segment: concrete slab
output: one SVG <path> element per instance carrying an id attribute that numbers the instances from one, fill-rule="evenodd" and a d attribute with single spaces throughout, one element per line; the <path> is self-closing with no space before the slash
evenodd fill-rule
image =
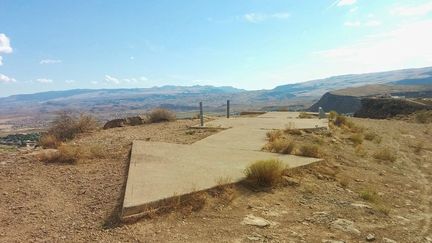
<path id="1" fill-rule="evenodd" d="M 308 128 L 327 127 L 327 121 L 316 119 L 298 119 L 298 112 L 270 112 L 257 117 L 223 118 L 205 124 L 210 127 L 223 127 L 228 129 L 206 138 L 191 145 L 184 145 L 156 142 L 134 141 L 132 151 L 123 207 L 123 217 L 139 213 L 148 205 L 152 204 L 164 199 L 210 188 L 217 186 L 219 179 L 228 177 L 234 182 L 244 179 L 243 171 L 252 162 L 263 159 L 278 158 L 291 168 L 319 161 L 319 159 L 269 153 L 260 150 L 266 141 L 266 132 L 272 129 L 283 129 L 287 127 L 303 129 Z"/>
<path id="2" fill-rule="evenodd" d="M 202 145 L 198 146 L 174 144 L 159 142 L 134 141 L 123 208 L 123 216 L 132 215 L 138 213 L 147 205 L 173 196 L 187 194 L 194 191 L 198 191 L 212 188 L 218 185 L 218 181 L 222 178 L 229 178 L 234 182 L 242 180 L 244 177 L 243 170 L 252 162 L 263 159 L 278 158 L 290 167 L 295 167 L 319 161 L 319 159 L 294 156 L 263 152 L 241 150 Z"/>

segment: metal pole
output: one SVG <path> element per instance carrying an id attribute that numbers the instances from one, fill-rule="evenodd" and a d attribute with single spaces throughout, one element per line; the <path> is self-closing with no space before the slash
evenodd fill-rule
<path id="1" fill-rule="evenodd" d="M 204 126 L 203 111 L 203 107 L 202 102 L 199 103 L 200 107 L 200 122 L 202 128 Z"/>
<path id="2" fill-rule="evenodd" d="M 227 118 L 231 117 L 230 116 L 230 100 L 227 100 Z"/>

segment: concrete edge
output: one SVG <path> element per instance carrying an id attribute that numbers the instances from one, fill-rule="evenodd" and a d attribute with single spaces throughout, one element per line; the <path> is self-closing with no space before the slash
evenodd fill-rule
<path id="1" fill-rule="evenodd" d="M 155 201 L 134 206 L 128 207 L 124 207 L 124 202 L 125 198 L 123 199 L 121 216 L 120 217 L 121 221 L 125 223 L 129 222 L 133 222 L 142 218 L 149 214 L 149 213 L 157 211 L 159 208 L 163 207 L 168 204 L 173 200 L 177 198 L 181 199 L 196 194 L 196 193 L 207 192 L 220 186 L 224 186 L 234 184 L 238 184 L 244 181 L 245 179 L 243 176 L 242 178 L 233 182 L 221 185 L 219 185 L 192 192 L 185 194 L 180 195 L 176 195 Z M 317 157 L 317 161 L 310 163 L 287 169 L 295 169 L 309 167 L 325 160 Z M 133 140 L 136 141 L 142 141 L 140 140 Z M 130 171 L 127 175 L 129 176 Z"/>

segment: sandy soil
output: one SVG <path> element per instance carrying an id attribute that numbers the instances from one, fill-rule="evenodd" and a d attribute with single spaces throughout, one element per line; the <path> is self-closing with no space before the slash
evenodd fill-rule
<path id="1" fill-rule="evenodd" d="M 135 139 L 181 143 L 191 143 L 212 134 L 206 131 L 188 132 L 187 126 L 198 123 L 189 120 L 167 123 L 112 129 L 84 135 L 73 142 L 83 146 L 93 143 L 102 143 L 108 158 L 85 161 L 75 165 L 45 164 L 36 160 L 27 151 L 0 150 L 0 242 L 64 241 L 69 242 L 216 242 L 324 242 L 328 240 L 351 242 L 365 242 L 367 234 L 373 234 L 378 242 L 385 242 L 384 237 L 399 242 L 432 242 L 431 216 L 432 146 L 431 140 L 432 126 L 399 121 L 354 119 L 355 123 L 379 134 L 382 138 L 381 143 L 365 140 L 359 150 L 347 139 L 351 134 L 341 129 L 335 129 L 330 136 L 315 134 L 304 134 L 293 138 L 299 141 L 308 141 L 320 144 L 326 154 L 324 162 L 290 172 L 291 179 L 300 184 L 296 186 L 288 185 L 265 191 L 254 191 L 242 185 L 235 186 L 227 198 L 213 195 L 206 195 L 206 203 L 202 209 L 195 211 L 181 209 L 165 214 L 142 219 L 132 224 L 121 224 L 117 221 L 122 199 L 131 141 Z M 263 228 L 240 224 L 249 213 L 272 221 L 271 226 Z M 396 162 L 379 161 L 373 158 L 374 152 L 389 146 L 397 156 Z M 331 227 L 338 218 L 352 221 L 359 233 L 349 232 Z M 360 195 L 362 191 L 377 192 L 376 201 L 363 199 Z"/>

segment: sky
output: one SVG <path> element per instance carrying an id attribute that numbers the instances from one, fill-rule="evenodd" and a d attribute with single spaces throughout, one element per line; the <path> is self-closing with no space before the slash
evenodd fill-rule
<path id="1" fill-rule="evenodd" d="M 83 88 L 139 88 L 168 85 L 201 85 L 232 86 L 249 90 L 274 88 L 275 86 L 338 75 L 432 66 L 432 0 L 258 0 L 145 0 L 0 0 L 0 96 L 44 91 Z"/>

